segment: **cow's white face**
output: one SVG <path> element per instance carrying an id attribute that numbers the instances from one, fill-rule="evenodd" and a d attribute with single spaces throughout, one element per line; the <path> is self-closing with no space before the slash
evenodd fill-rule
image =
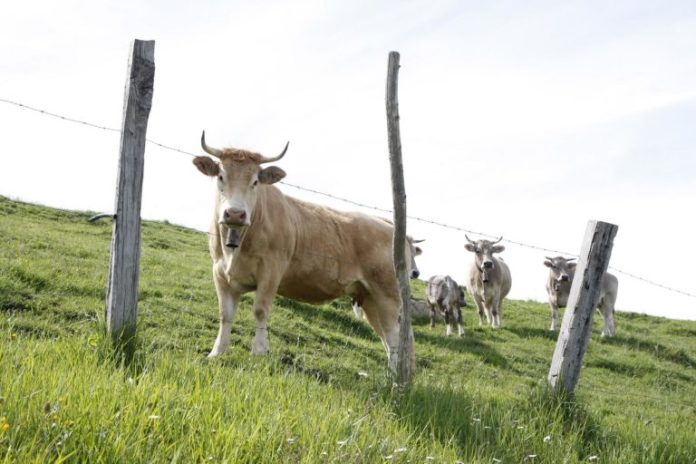
<path id="1" fill-rule="evenodd" d="M 273 184 L 285 177 L 285 172 L 280 168 L 273 166 L 265 168 L 261 168 L 258 162 L 252 158 L 241 156 L 234 158 L 222 155 L 220 163 L 206 157 L 197 157 L 193 162 L 201 172 L 211 177 L 215 177 L 220 197 L 217 214 L 219 223 L 233 229 L 237 229 L 251 224 L 251 220 L 257 199 L 258 189 L 265 185 Z"/>
<path id="2" fill-rule="evenodd" d="M 411 264 L 411 273 L 410 278 L 414 279 L 418 278 L 420 274 L 415 259 L 415 257 L 422 254 L 422 249 L 419 247 L 413 244 L 413 240 L 410 238 L 408 238 L 408 244 L 410 248 Z"/>
<path id="3" fill-rule="evenodd" d="M 560 256 L 553 258 L 546 257 L 548 258 L 544 261 L 544 265 L 550 269 L 550 275 L 557 283 L 564 282 L 571 282 L 574 275 L 576 267 L 576 263 L 571 261 L 571 259 L 566 259 Z"/>
<path id="4" fill-rule="evenodd" d="M 499 253 L 505 250 L 505 247 L 501 245 L 497 245 L 487 240 L 479 240 L 475 242 L 465 244 L 465 249 L 475 254 L 475 261 L 478 268 L 482 270 L 490 270 L 494 268 L 493 253 Z"/>

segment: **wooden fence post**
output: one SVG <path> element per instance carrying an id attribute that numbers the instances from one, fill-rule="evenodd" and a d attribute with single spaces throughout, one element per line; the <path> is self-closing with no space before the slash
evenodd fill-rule
<path id="1" fill-rule="evenodd" d="M 413 373 L 411 364 L 414 351 L 410 312 L 410 285 L 405 254 L 406 246 L 406 198 L 404 182 L 400 135 L 398 105 L 398 73 L 400 56 L 398 52 L 391 51 L 389 55 L 386 91 L 386 106 L 388 129 L 388 138 L 390 158 L 394 213 L 393 257 L 395 270 L 399 284 L 402 303 L 399 317 L 400 323 L 398 353 L 398 362 L 396 368 L 396 380 L 398 384 L 403 385 L 410 383 Z"/>
<path id="2" fill-rule="evenodd" d="M 139 281 L 140 235 L 140 215 L 146 133 L 149 114 L 152 104 L 154 73 L 154 41 L 143 41 L 135 39 L 131 45 L 124 99 L 124 106 L 120 145 L 120 151 L 111 252 L 106 305 L 106 319 L 107 331 L 118 345 L 131 346 L 135 335 Z"/>
<path id="3" fill-rule="evenodd" d="M 587 227 L 562 323 L 547 379 L 552 390 L 572 393 L 579 378 L 583 357 L 588 345 L 592 328 L 593 315 L 599 300 L 602 280 L 609 263 L 614 239 L 619 226 L 598 221 L 589 221 Z"/>

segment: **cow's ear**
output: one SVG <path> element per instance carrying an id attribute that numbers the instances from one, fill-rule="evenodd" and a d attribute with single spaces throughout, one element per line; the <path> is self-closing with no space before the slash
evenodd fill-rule
<path id="1" fill-rule="evenodd" d="M 475 246 L 472 244 L 467 243 L 467 244 L 464 245 L 465 249 L 471 252 L 475 252 L 476 250 Z"/>
<path id="2" fill-rule="evenodd" d="M 260 183 L 269 185 L 277 182 L 284 178 L 287 174 L 280 168 L 275 166 L 271 166 L 261 170 L 258 175 L 258 179 Z"/>
<path id="3" fill-rule="evenodd" d="M 491 248 L 491 253 L 500 253 L 504 251 L 505 250 L 505 246 L 501 245 L 496 245 Z"/>
<path id="4" fill-rule="evenodd" d="M 418 256 L 422 254 L 422 250 L 421 248 L 416 246 L 415 249 L 415 255 Z"/>
<path id="5" fill-rule="evenodd" d="M 193 163 L 198 169 L 199 171 L 208 176 L 217 176 L 220 172 L 220 168 L 217 162 L 210 158 L 205 156 L 199 156 L 193 159 Z"/>
<path id="6" fill-rule="evenodd" d="M 544 263 L 545 266 L 551 268 L 553 268 L 554 267 L 552 262 L 549 260 L 545 260 Z"/>

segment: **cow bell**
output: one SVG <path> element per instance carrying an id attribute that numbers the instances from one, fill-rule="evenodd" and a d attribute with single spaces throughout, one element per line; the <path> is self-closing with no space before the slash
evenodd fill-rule
<path id="1" fill-rule="evenodd" d="M 240 238 L 238 229 L 229 229 L 225 245 L 233 249 L 239 247 Z"/>

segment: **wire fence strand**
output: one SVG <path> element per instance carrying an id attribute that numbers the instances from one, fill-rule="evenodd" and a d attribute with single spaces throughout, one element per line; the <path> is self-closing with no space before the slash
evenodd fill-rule
<path id="1" fill-rule="evenodd" d="M 120 133 L 120 129 L 110 127 L 59 114 L 11 100 L 0 97 L 0 102 L 66 121 L 102 130 Z M 370 205 L 313 189 L 282 181 L 281 184 L 298 190 L 322 196 L 363 208 L 383 213 L 392 214 L 393 210 Z M 696 299 L 696 294 L 669 286 L 611 266 L 611 270 L 644 283 L 684 296 Z M 490 238 L 497 238 L 499 236 L 416 216 L 406 216 L 411 220 L 469 234 Z M 520 247 L 561 255 L 577 257 L 577 254 L 526 243 L 504 237 L 503 241 Z M 147 143 L 157 146 L 163 149 L 194 157 L 199 155 L 150 139 L 146 139 Z"/>

